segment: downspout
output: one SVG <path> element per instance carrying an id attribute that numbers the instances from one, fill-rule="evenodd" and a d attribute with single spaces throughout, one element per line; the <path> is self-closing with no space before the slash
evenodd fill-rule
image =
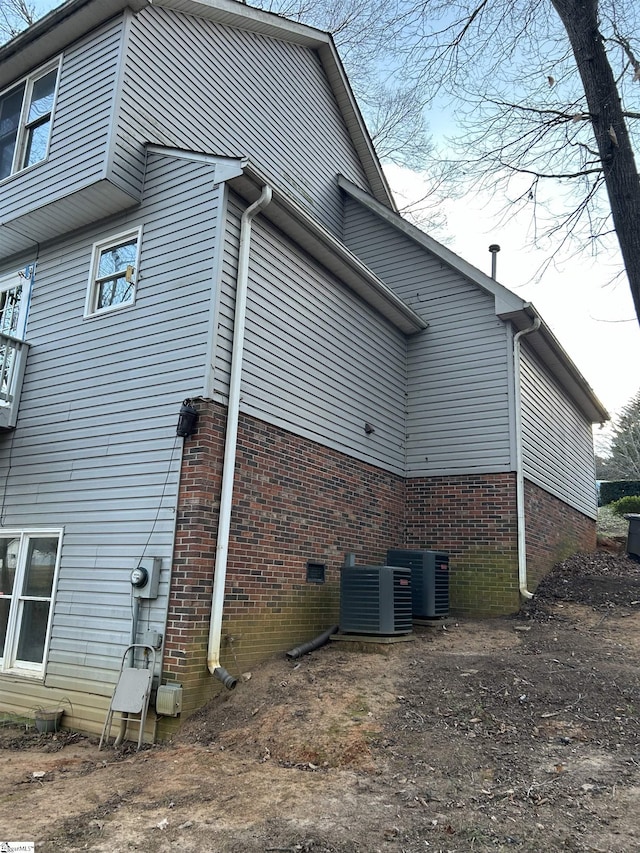
<path id="1" fill-rule="evenodd" d="M 235 470 L 245 327 L 251 230 L 252 219 L 270 203 L 272 196 L 271 188 L 265 185 L 260 198 L 246 209 L 241 218 L 240 239 L 236 291 L 234 329 L 225 442 L 215 565 L 213 584 L 211 614 L 207 655 L 207 669 L 229 689 L 233 689 L 238 681 L 220 665 L 220 652 L 222 621 Z"/>
<path id="2" fill-rule="evenodd" d="M 521 353 L 520 342 L 521 338 L 538 330 L 541 324 L 540 317 L 536 317 L 531 326 L 516 333 L 513 346 L 514 358 L 515 409 L 516 428 L 515 432 L 516 454 L 516 486 L 517 522 L 518 574 L 520 595 L 525 599 L 529 600 L 533 598 L 533 594 L 527 588 L 526 530 L 525 525 L 523 454 L 521 396 L 521 368 L 520 359 Z"/>

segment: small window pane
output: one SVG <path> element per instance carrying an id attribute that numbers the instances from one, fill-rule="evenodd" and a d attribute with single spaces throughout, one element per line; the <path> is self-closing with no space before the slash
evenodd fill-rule
<path id="1" fill-rule="evenodd" d="M 20 541 L 18 538 L 7 539 L 0 540 L 0 595 L 12 596 L 16 570 L 18 553 Z"/>
<path id="2" fill-rule="evenodd" d="M 53 106 L 54 94 L 57 76 L 57 69 L 50 72 L 34 82 L 32 93 L 31 100 L 27 122 L 30 123 L 41 117 L 50 113 Z"/>
<path id="3" fill-rule="evenodd" d="M 14 134 L 18 126 L 20 117 L 25 86 L 23 84 L 0 99 L 0 139 L 8 135 Z"/>
<path id="4" fill-rule="evenodd" d="M 30 538 L 23 587 L 23 595 L 47 598 L 51 595 L 58 543 L 57 537 L 49 537 L 45 538 Z"/>
<path id="5" fill-rule="evenodd" d="M 133 299 L 133 281 L 128 281 L 123 277 L 102 282 L 98 286 L 98 294 L 96 308 L 97 310 L 117 305 L 125 304 Z"/>
<path id="6" fill-rule="evenodd" d="M 18 128 L 24 91 L 24 84 L 0 100 L 0 180 L 11 174 L 18 132 Z"/>
<path id="7" fill-rule="evenodd" d="M 50 135 L 50 119 L 43 122 L 28 129 L 27 134 L 26 147 L 23 166 L 28 167 L 45 159 Z"/>
<path id="8" fill-rule="evenodd" d="M 50 606 L 49 601 L 24 601 L 16 660 L 38 663 L 42 663 L 46 637 Z"/>
<path id="9" fill-rule="evenodd" d="M 128 266 L 134 266 L 136 261 L 137 247 L 137 240 L 132 240 L 115 247 L 111 247 L 101 252 L 100 257 L 97 278 L 102 278 L 108 276 L 113 276 L 119 272 L 124 272 Z"/>
<path id="10" fill-rule="evenodd" d="M 20 304 L 22 296 L 22 285 L 18 284 L 5 290 L 0 290 L 0 332 L 7 334 L 14 334 L 17 329 L 20 310 Z"/>
<path id="11" fill-rule="evenodd" d="M 17 132 L 11 137 L 6 137 L 0 140 L 0 180 L 10 175 L 11 173 Z"/>
<path id="12" fill-rule="evenodd" d="M 4 657 L 4 653 L 6 640 L 6 636 L 11 599 L 7 598 L 0 598 L 0 658 Z"/>

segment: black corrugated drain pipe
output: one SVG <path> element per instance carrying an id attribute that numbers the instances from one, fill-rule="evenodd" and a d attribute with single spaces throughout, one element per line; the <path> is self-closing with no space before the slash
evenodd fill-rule
<path id="1" fill-rule="evenodd" d="M 330 628 L 315 638 L 287 652 L 286 653 L 286 657 L 292 660 L 299 658 L 308 653 L 322 646 L 328 642 L 331 635 L 337 633 L 339 626 L 335 625 Z"/>

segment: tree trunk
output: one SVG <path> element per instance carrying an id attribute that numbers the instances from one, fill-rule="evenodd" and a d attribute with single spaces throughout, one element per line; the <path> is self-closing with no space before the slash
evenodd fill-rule
<path id="1" fill-rule="evenodd" d="M 613 220 L 627 274 L 637 317 L 640 322 L 640 181 L 616 83 L 598 26 L 598 0 L 551 0 L 567 32 L 581 78 L 603 169 Z"/>

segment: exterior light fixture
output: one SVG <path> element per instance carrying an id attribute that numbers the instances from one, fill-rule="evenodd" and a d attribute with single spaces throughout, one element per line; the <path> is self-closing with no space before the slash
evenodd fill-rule
<path id="1" fill-rule="evenodd" d="M 185 438 L 190 436 L 194 433 L 198 416 L 198 412 L 191 404 L 191 399 L 185 399 L 182 404 L 179 414 L 178 422 L 176 431 L 176 435 Z"/>
<path id="2" fill-rule="evenodd" d="M 364 424 L 364 430 L 367 435 L 369 435 L 375 432 L 375 431 L 374 427 L 368 422 Z"/>

